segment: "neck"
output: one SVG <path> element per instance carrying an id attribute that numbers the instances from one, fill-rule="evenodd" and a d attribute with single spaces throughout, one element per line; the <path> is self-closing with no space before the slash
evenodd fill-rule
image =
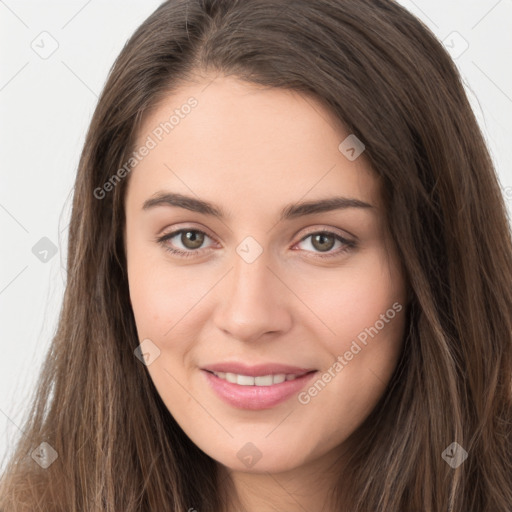
<path id="1" fill-rule="evenodd" d="M 335 511 L 335 495 L 334 490 L 341 480 L 341 456 L 339 451 L 329 453 L 314 461 L 290 470 L 279 472 L 259 471 L 261 472 L 232 470 L 221 464 L 219 471 L 221 486 L 223 485 L 225 509 L 221 512 L 283 512 L 305 512 L 321 510 L 325 512 Z"/>

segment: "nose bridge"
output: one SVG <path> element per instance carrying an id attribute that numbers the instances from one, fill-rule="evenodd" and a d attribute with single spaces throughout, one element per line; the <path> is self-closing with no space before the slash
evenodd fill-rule
<path id="1" fill-rule="evenodd" d="M 266 251 L 260 251 L 259 255 L 254 252 L 256 248 L 249 241 L 247 246 L 241 243 L 232 259 L 232 270 L 226 278 L 226 284 L 220 293 L 215 320 L 218 327 L 239 339 L 247 341 L 257 338 L 266 332 L 280 331 L 289 327 L 290 317 L 284 306 L 280 296 L 284 292 L 282 285 L 269 268 L 271 264 Z"/>
<path id="2" fill-rule="evenodd" d="M 267 256 L 267 252 L 263 252 L 254 258 L 254 254 L 251 254 L 251 248 L 248 253 L 240 252 L 241 247 L 237 247 L 237 253 L 233 258 L 233 269 L 231 277 L 230 288 L 226 297 L 226 301 L 233 313 L 240 314 L 240 320 L 248 314 L 249 310 L 253 310 L 253 317 L 256 313 L 265 317 L 265 310 L 271 301 L 272 291 L 276 283 L 272 283 L 270 278 L 273 276 L 268 267 L 270 263 Z"/>
<path id="3" fill-rule="evenodd" d="M 231 273 L 231 283 L 230 296 L 237 298 L 238 302 L 242 301 L 261 300 L 261 296 L 264 292 L 264 287 L 268 285 L 270 271 L 267 266 L 271 264 L 268 249 L 263 247 L 262 242 L 251 236 L 247 236 L 236 246 L 232 259 L 233 270 Z"/>
<path id="4" fill-rule="evenodd" d="M 232 285 L 231 294 L 233 297 L 238 296 L 238 299 L 256 299 L 261 300 L 265 291 L 269 294 L 269 275 L 271 273 L 268 267 L 269 262 L 266 253 L 260 255 L 253 261 L 237 254 L 233 259 Z"/>

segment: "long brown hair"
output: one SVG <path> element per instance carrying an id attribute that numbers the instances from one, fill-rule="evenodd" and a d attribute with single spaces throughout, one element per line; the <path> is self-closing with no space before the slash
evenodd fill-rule
<path id="1" fill-rule="evenodd" d="M 315 95 L 366 147 L 365 154 L 382 183 L 388 223 L 410 287 L 411 300 L 403 355 L 381 401 L 353 436 L 354 448 L 349 455 L 350 481 L 341 478 L 334 492 L 340 512 L 504 512 L 512 510 L 512 241 L 506 210 L 494 166 L 453 61 L 429 29 L 394 0 L 170 0 L 162 4 L 133 34 L 114 64 L 94 114 L 78 167 L 69 232 L 68 279 L 57 331 L 39 377 L 36 396 L 22 428 L 26 435 L 20 438 L 3 476 L 0 497 L 1 511 L 129 512 L 158 510 L 220 512 L 224 505 L 217 463 L 189 440 L 162 402 L 146 370 L 133 353 L 139 344 L 129 298 L 123 239 L 125 177 L 100 199 L 93 193 L 129 160 L 141 120 L 167 95 L 205 71 L 220 72 L 250 82 Z M 464 448 L 469 457 L 454 469 L 441 456 L 454 441 Z M 58 456 L 46 470 L 31 455 L 45 441 Z"/>

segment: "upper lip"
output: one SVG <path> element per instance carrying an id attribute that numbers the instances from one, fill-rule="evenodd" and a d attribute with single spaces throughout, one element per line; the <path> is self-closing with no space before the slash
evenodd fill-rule
<path id="1" fill-rule="evenodd" d="M 231 373 L 253 377 L 260 376 L 281 374 L 292 375 L 301 375 L 316 370 L 309 368 L 298 367 L 274 363 L 267 363 L 250 366 L 242 363 L 232 362 L 226 362 L 222 363 L 218 363 L 206 366 L 201 369 L 212 372 L 218 372 Z"/>

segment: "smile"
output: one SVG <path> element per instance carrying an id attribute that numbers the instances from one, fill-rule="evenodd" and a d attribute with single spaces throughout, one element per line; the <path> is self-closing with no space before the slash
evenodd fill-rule
<path id="1" fill-rule="evenodd" d="M 302 390 L 318 372 L 314 370 L 305 373 L 295 374 L 285 374 L 287 373 L 250 376 L 226 372 L 204 370 L 200 372 L 205 376 L 207 384 L 217 397 L 234 408 L 253 410 L 269 409 L 290 399 Z"/>
<path id="2" fill-rule="evenodd" d="M 257 376 L 256 377 L 226 372 L 210 372 L 221 379 L 231 383 L 243 386 L 270 386 L 284 382 L 294 380 L 302 375 L 292 374 L 283 374 L 285 373 L 271 375 Z"/>

